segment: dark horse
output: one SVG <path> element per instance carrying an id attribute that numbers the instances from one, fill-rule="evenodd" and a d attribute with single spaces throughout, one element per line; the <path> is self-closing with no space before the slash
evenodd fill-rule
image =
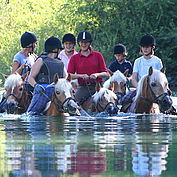
<path id="1" fill-rule="evenodd" d="M 158 113 L 163 112 L 163 113 L 171 109 L 172 105 L 172 99 L 170 98 L 171 92 L 168 86 L 168 82 L 166 77 L 164 73 L 164 68 L 160 71 L 154 69 L 153 70 L 151 66 L 149 69 L 149 73 L 143 77 L 141 79 L 138 83 L 137 92 L 136 90 L 136 95 L 132 103 L 126 103 L 122 105 L 121 112 L 141 113 L 148 113 L 146 114 L 153 113 Z"/>
<path id="2" fill-rule="evenodd" d="M 6 91 L 6 100 L 7 100 L 5 105 L 4 106 L 5 111 L 10 114 L 18 114 L 25 113 L 31 101 L 31 99 L 28 93 L 26 88 L 25 83 L 28 73 L 22 76 L 17 73 L 15 73 L 8 76 L 3 75 L 7 78 L 6 79 L 4 85 L 4 87 Z"/>

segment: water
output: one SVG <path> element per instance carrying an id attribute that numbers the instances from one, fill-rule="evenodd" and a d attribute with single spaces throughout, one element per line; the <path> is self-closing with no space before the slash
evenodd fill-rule
<path id="1" fill-rule="evenodd" d="M 120 113 L 117 117 L 64 117 L 25 117 L 25 115 L 12 115 L 0 114 L 0 176 L 16 176 L 20 177 L 32 176 L 36 177 L 75 176 L 89 177 L 88 176 L 137 176 L 160 176 L 177 177 L 177 170 L 176 166 L 177 160 L 177 117 L 161 115 L 133 115 Z"/>

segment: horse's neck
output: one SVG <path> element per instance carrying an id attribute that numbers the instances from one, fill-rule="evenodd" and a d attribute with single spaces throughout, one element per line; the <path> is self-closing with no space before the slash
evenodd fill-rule
<path id="1" fill-rule="evenodd" d="M 52 100 L 54 100 L 54 103 L 53 101 L 51 102 L 49 107 L 45 114 L 47 116 L 53 116 L 60 115 L 64 115 L 64 113 L 57 108 L 57 100 L 55 99 L 53 99 L 54 95 L 53 97 L 52 95 Z"/>
<path id="2" fill-rule="evenodd" d="M 152 103 L 147 101 L 148 100 L 146 100 L 142 98 L 139 98 L 136 100 L 135 113 L 148 113 L 146 114 L 151 113 Z"/>

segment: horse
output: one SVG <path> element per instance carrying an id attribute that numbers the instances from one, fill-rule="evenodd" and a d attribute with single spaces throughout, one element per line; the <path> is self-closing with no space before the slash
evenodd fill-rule
<path id="1" fill-rule="evenodd" d="M 121 112 L 138 113 L 148 113 L 146 114 L 155 113 L 159 113 L 168 111 L 172 106 L 171 92 L 168 86 L 168 82 L 166 77 L 164 68 L 161 69 L 161 71 L 153 69 L 154 68 L 150 67 L 149 70 L 148 74 L 141 78 L 139 82 L 138 81 L 138 86 L 136 91 L 136 95 L 132 103 L 126 103 L 122 105 Z M 155 109 L 154 107 L 155 104 Z"/>
<path id="2" fill-rule="evenodd" d="M 83 109 L 88 112 L 88 110 L 92 110 L 90 111 L 94 113 L 106 112 L 110 115 L 117 114 L 118 110 L 118 107 L 116 105 L 116 101 L 117 97 L 115 93 L 113 92 L 114 88 L 114 83 L 113 83 L 107 88 L 101 87 L 100 83 L 98 82 L 97 81 L 96 87 L 96 91 L 94 95 L 89 99 L 84 102 L 82 106 Z"/>
<path id="3" fill-rule="evenodd" d="M 114 90 L 113 90 L 114 92 L 117 96 L 117 103 L 118 105 L 118 101 L 125 95 L 129 92 L 129 85 L 128 81 L 127 76 L 129 70 L 128 69 L 123 73 L 122 73 L 118 70 L 115 72 L 114 73 L 110 70 L 108 70 L 109 73 L 111 77 L 107 80 L 104 82 L 103 87 L 108 88 L 109 88 L 110 84 L 113 83 L 114 83 Z"/>
<path id="4" fill-rule="evenodd" d="M 5 80 L 4 87 L 6 91 L 6 100 L 7 100 L 5 105 L 4 106 L 5 111 L 9 114 L 20 114 L 25 113 L 31 101 L 31 99 L 28 93 L 26 88 L 25 83 L 28 73 L 27 73 L 22 76 L 17 73 L 15 73 L 8 76 L 3 74 L 3 75 L 6 79 Z"/>
<path id="5" fill-rule="evenodd" d="M 79 116 L 81 108 L 78 105 L 74 99 L 73 93 L 73 89 L 71 83 L 71 81 L 72 79 L 70 74 L 67 75 L 69 76 L 65 79 L 63 78 L 59 78 L 58 74 L 55 74 L 54 79 L 54 90 L 53 92 L 51 101 L 49 102 L 45 112 L 46 117 L 47 116 L 65 116 L 69 114 L 69 115 L 74 116 Z"/>

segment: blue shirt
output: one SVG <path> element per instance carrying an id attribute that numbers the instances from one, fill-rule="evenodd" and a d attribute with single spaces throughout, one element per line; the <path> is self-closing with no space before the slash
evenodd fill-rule
<path id="1" fill-rule="evenodd" d="M 129 69 L 128 76 L 129 78 L 132 74 L 132 69 L 133 71 L 132 66 L 131 62 L 130 62 L 126 60 L 123 60 L 125 61 L 121 64 L 116 60 L 115 60 L 110 64 L 109 69 L 113 72 L 114 72 L 118 70 L 123 73 L 128 69 Z"/>

